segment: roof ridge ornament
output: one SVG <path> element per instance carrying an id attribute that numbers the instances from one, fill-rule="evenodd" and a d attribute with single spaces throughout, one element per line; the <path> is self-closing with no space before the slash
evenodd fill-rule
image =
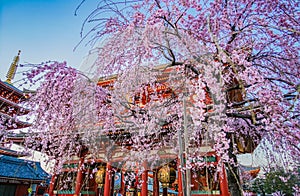
<path id="1" fill-rule="evenodd" d="M 19 50 L 18 53 L 18 55 L 14 57 L 12 64 L 11 64 L 7 74 L 6 77 L 7 77 L 6 82 L 9 84 L 11 84 L 14 77 L 16 73 L 17 68 L 20 57 L 21 50 Z"/>

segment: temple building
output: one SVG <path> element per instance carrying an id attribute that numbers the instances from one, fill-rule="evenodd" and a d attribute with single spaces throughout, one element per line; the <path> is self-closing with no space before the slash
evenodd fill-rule
<path id="1" fill-rule="evenodd" d="M 198 161 L 204 161 L 206 165 L 202 170 L 192 170 L 188 178 L 183 175 L 182 164 L 186 163 L 185 157 L 177 154 L 172 154 L 170 149 L 165 149 L 165 154 L 159 155 L 161 159 L 167 162 L 163 164 L 155 169 L 151 168 L 151 163 L 145 163 L 144 168 L 147 168 L 141 173 L 135 170 L 129 170 L 119 165 L 124 163 L 122 151 L 122 146 L 116 146 L 108 162 L 105 158 L 105 145 L 99 148 L 99 157 L 97 160 L 89 159 L 89 148 L 79 154 L 71 160 L 64 163 L 63 168 L 60 173 L 53 176 L 51 182 L 49 190 L 49 195 L 72 196 L 78 196 L 97 195 L 111 196 L 117 193 L 128 196 L 143 196 L 150 195 L 157 196 L 176 195 L 183 196 L 186 192 L 185 187 L 189 187 L 191 195 L 196 196 L 206 196 L 210 195 L 229 196 L 228 184 L 226 174 L 226 170 L 224 165 L 221 166 L 223 171 L 217 174 L 216 170 L 218 162 L 220 158 L 213 149 L 213 143 L 208 142 L 203 142 L 203 146 L 194 146 L 190 149 L 198 148 L 203 159 Z M 142 107 L 149 100 L 147 97 L 151 92 L 156 91 L 163 97 L 171 96 L 171 92 L 164 83 L 168 74 L 164 73 L 157 81 L 163 85 L 156 86 L 155 89 L 148 88 L 148 93 L 141 93 L 139 98 L 134 102 Z M 120 128 L 119 132 L 109 133 L 103 137 L 109 140 L 113 140 L 117 143 L 122 143 L 126 148 L 131 149 L 130 143 L 120 141 L 117 139 L 130 139 L 130 134 Z M 116 76 L 99 80 L 98 85 L 104 87 L 110 88 L 116 79 Z M 253 150 L 241 145 L 239 151 L 246 152 Z M 130 176 L 134 176 L 135 180 L 128 180 Z M 207 96 L 205 102 L 209 104 L 209 97 Z M 162 127 L 168 132 L 168 127 Z M 165 69 L 166 73 L 171 70 Z M 189 184 L 184 187 L 183 184 Z"/>

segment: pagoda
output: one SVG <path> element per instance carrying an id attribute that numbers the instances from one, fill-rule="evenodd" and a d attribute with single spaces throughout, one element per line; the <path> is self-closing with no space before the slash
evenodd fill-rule
<path id="1" fill-rule="evenodd" d="M 32 193 L 35 195 L 43 195 L 47 187 L 45 186 L 49 178 L 49 175 L 42 168 L 39 162 L 31 161 L 20 158 L 28 155 L 28 154 L 10 149 L 7 144 L 11 143 L 16 143 L 18 144 L 23 143 L 25 135 L 22 133 L 15 134 L 14 129 L 21 129 L 30 126 L 30 123 L 25 122 L 18 120 L 18 117 L 26 114 L 30 111 L 19 104 L 27 98 L 24 93 L 13 85 L 12 82 L 16 73 L 21 51 L 20 50 L 13 60 L 6 77 L 5 81 L 0 80 L 0 153 L 0 195 L 12 195 L 16 196 L 23 195 L 28 195 L 28 193 Z"/>
<path id="2" fill-rule="evenodd" d="M 7 74 L 7 79 L 4 81 L 0 80 L 0 122 L 1 130 L 8 130 L 24 128 L 29 126 L 30 124 L 29 123 L 18 120 L 17 117 L 20 116 L 27 114 L 30 110 L 23 108 L 20 104 L 21 102 L 25 100 L 25 96 L 23 92 L 17 88 L 12 84 L 12 81 L 16 73 L 21 51 L 19 51 L 17 56 L 14 59 L 11 65 Z M 0 137 L 2 137 L 2 133 L 1 135 Z"/>

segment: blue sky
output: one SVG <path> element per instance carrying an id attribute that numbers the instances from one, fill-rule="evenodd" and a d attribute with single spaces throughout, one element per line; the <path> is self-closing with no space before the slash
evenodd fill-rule
<path id="1" fill-rule="evenodd" d="M 97 1 L 93 0 L 87 0 L 79 10 L 76 16 L 74 15 L 76 8 L 81 2 L 81 0 L 0 0 L 0 79 L 5 81 L 7 72 L 12 61 L 18 50 L 22 50 L 19 63 L 23 64 L 28 63 L 41 63 L 49 60 L 66 61 L 70 65 L 74 67 L 79 68 L 84 58 L 88 53 L 92 46 L 86 46 L 82 43 L 74 52 L 73 50 L 80 40 L 80 32 L 82 23 L 89 13 L 94 9 Z M 22 74 L 17 74 L 16 81 Z M 25 69 L 18 69 L 19 72 Z"/>

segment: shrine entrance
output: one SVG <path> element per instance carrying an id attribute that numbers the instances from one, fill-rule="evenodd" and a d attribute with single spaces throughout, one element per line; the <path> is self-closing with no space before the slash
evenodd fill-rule
<path id="1" fill-rule="evenodd" d="M 184 196 L 187 191 L 190 191 L 190 196 L 206 196 L 210 195 L 229 196 L 226 172 L 222 165 L 222 172 L 217 172 L 218 157 L 212 152 L 207 156 L 205 158 L 206 162 L 206 166 L 200 169 L 194 167 L 190 168 L 189 184 L 187 185 L 187 174 L 186 169 L 181 169 L 179 158 L 176 158 L 170 162 L 155 169 L 141 171 L 135 170 L 127 170 L 112 166 L 115 164 L 111 162 L 106 163 L 101 160 L 87 160 L 83 162 L 79 160 L 75 160 L 65 163 L 61 173 L 52 178 L 51 186 L 48 194 L 53 195 L 69 196 L 78 195 L 85 196 L 86 195 L 105 196 L 113 196 L 119 193 L 125 196 L 153 196 L 170 196 L 175 195 Z"/>

